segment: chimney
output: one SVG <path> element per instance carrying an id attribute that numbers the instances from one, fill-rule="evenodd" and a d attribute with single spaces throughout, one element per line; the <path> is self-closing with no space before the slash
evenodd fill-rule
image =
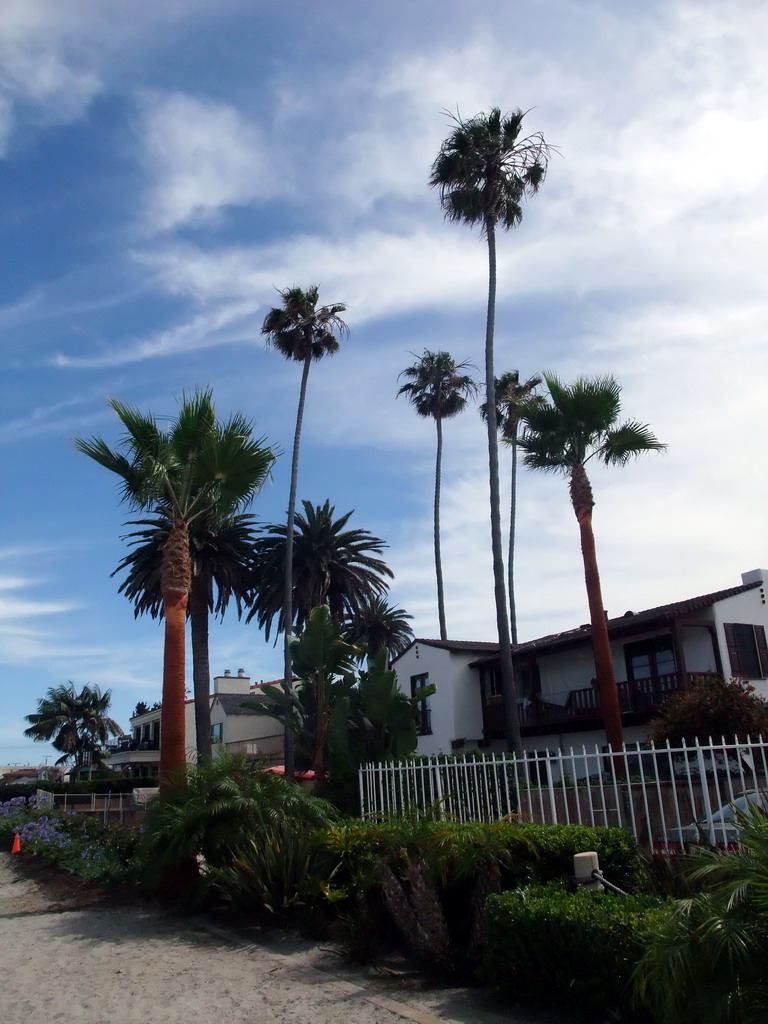
<path id="1" fill-rule="evenodd" d="M 232 676 L 231 671 L 227 668 L 222 675 L 216 676 L 213 681 L 213 690 L 214 694 L 249 694 L 250 690 L 250 677 L 246 676 L 244 669 L 238 669 L 238 676 Z"/>

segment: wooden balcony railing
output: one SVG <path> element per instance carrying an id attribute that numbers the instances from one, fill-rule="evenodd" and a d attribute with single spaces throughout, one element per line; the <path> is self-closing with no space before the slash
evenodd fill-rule
<path id="1" fill-rule="evenodd" d="M 600 695 L 596 687 L 591 686 L 548 695 L 549 700 L 537 695 L 520 704 L 520 727 L 533 729 L 549 726 L 555 729 L 573 728 L 589 721 L 599 724 L 601 717 Z M 618 682 L 619 700 L 622 715 L 652 716 L 666 697 L 690 686 L 702 679 L 715 677 L 713 673 L 668 673 L 652 678 Z M 486 733 L 495 732 L 503 728 L 503 706 L 501 697 L 492 697 L 486 703 Z"/>

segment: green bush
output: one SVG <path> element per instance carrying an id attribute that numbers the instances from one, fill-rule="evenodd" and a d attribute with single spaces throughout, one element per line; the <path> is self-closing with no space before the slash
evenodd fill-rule
<path id="1" fill-rule="evenodd" d="M 550 1005 L 565 1005 L 582 1009 L 591 1021 L 594 1013 L 620 1008 L 627 1003 L 626 991 L 632 970 L 642 954 L 644 937 L 653 920 L 663 913 L 663 902 L 656 897 L 646 895 L 624 896 L 596 892 L 583 888 L 573 891 L 560 882 L 542 886 L 533 886 L 490 896 L 487 903 L 488 927 L 480 979 L 522 998 Z"/>
<path id="2" fill-rule="evenodd" d="M 229 899 L 228 886 L 247 886 L 256 893 L 254 879 L 237 880 L 234 873 L 240 861 L 247 876 L 253 866 L 252 843 L 271 844 L 285 822 L 308 835 L 341 817 L 336 808 L 303 792 L 298 786 L 244 758 L 224 752 L 211 763 L 189 766 L 175 784 L 162 792 L 150 806 L 147 814 L 142 852 L 147 869 L 146 880 L 149 885 L 160 885 L 169 893 L 186 885 L 193 900 L 204 898 L 212 880 L 225 899 Z M 283 897 L 276 893 L 270 903 L 283 904 Z M 178 875 L 179 885 L 169 880 Z"/>
<path id="3" fill-rule="evenodd" d="M 636 888 L 642 876 L 641 853 L 634 837 L 622 829 L 573 825 L 556 826 L 524 824 L 506 820 L 490 823 L 464 823 L 402 818 L 393 818 L 381 822 L 343 825 L 326 831 L 324 843 L 341 859 L 344 881 L 369 878 L 373 867 L 381 857 L 394 868 L 404 850 L 412 857 L 423 857 L 447 886 L 470 878 L 479 860 L 494 858 L 500 867 L 503 887 L 508 888 L 527 883 L 541 883 L 573 876 L 573 854 L 590 850 L 598 852 L 602 871 L 608 880 L 623 889 Z"/>

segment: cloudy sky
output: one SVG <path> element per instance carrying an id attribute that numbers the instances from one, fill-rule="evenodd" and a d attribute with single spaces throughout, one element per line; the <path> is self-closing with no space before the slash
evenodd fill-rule
<path id="1" fill-rule="evenodd" d="M 0 281 L 2 534 L 0 544 L 0 763 L 36 761 L 51 751 L 22 739 L 23 719 L 49 687 L 71 680 L 111 688 L 115 716 L 126 726 L 135 702 L 159 698 L 163 632 L 152 620 L 139 622 L 109 576 L 124 553 L 125 510 L 110 475 L 74 451 L 72 437 L 100 433 L 112 443 L 120 436 L 108 396 L 171 417 L 182 391 L 211 385 L 220 416 L 241 409 L 276 449 L 291 450 L 299 370 L 262 345 L 259 326 L 281 287 L 317 283 L 323 301 L 347 303 L 350 334 L 337 356 L 312 367 L 299 482 L 299 498 L 325 501 L 388 542 L 393 601 L 411 611 L 417 636 L 437 635 L 431 520 L 434 427 L 396 396 L 399 372 L 427 347 L 482 366 L 487 251 L 476 231 L 444 222 L 427 174 L 454 113 L 469 116 L 494 106 L 528 109 L 527 124 L 559 149 L 539 194 L 527 204 L 523 225 L 499 239 L 498 370 L 555 371 L 563 377 L 612 372 L 622 381 L 625 413 L 650 424 L 669 450 L 621 470 L 594 472 L 596 529 L 606 605 L 612 615 L 739 584 L 741 571 L 768 565 L 767 497 L 768 147 L 768 8 L 758 0 L 619 3 L 554 0 L 439 0 L 363 4 L 352 0 L 165 0 L 160 4 L 94 0 L 3 0 L 0 22 Z M 445 426 L 443 545 L 449 634 L 456 639 L 494 639 L 483 425 L 475 408 Z M 517 599 L 522 640 L 587 621 L 577 530 L 562 478 L 522 473 L 520 485 Z M 211 666 L 271 679 L 280 673 L 280 652 L 233 617 L 211 631 Z M 287 502 L 289 460 L 283 455 L 253 510 L 267 522 L 282 518 Z"/>

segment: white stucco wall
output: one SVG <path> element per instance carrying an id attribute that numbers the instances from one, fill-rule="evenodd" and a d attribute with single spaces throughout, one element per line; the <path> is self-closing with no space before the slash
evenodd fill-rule
<path id="1" fill-rule="evenodd" d="M 724 623 L 746 623 L 754 625 L 762 625 L 768 630 L 768 573 L 763 576 L 763 585 L 745 593 L 739 594 L 718 603 L 713 609 L 713 616 L 717 632 L 719 645 L 722 653 L 723 671 L 727 678 L 732 673 L 727 651 L 724 629 Z M 750 681 L 763 696 L 768 686 L 765 680 L 751 679 Z"/>
<path id="2" fill-rule="evenodd" d="M 470 747 L 483 738 L 482 712 L 478 671 L 469 669 L 468 665 L 482 655 L 478 652 L 453 652 L 423 644 L 415 644 L 394 663 L 399 688 L 410 697 L 410 681 L 412 676 L 428 673 L 429 684 L 436 685 L 436 693 L 427 700 L 431 715 L 432 735 L 419 736 L 418 754 L 450 753 L 452 741 L 463 738 Z"/>

